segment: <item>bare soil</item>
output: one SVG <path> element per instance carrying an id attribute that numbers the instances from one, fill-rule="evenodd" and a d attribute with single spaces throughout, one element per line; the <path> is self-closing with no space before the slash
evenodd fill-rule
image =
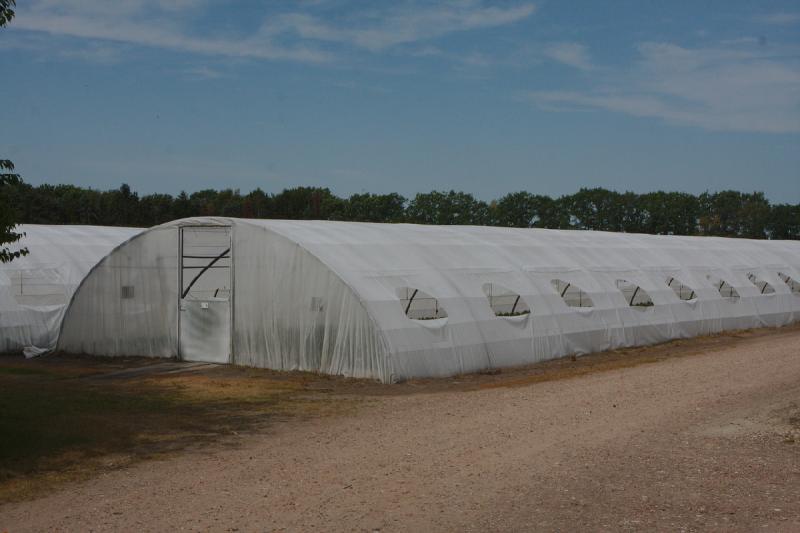
<path id="1" fill-rule="evenodd" d="M 93 530 L 420 531 L 737 530 L 800 531 L 800 327 L 777 330 L 760 330 L 559 361 L 499 373 L 385 386 L 347 380 L 302 377 L 302 389 L 293 386 L 293 398 L 357 403 L 356 409 L 271 418 L 270 423 L 186 448 L 163 459 L 142 461 L 104 471 L 31 500 L 0 505 L 0 531 Z M 297 382 L 298 378 L 225 369 L 202 370 L 196 378 L 228 383 L 235 378 L 250 387 L 253 379 Z"/>

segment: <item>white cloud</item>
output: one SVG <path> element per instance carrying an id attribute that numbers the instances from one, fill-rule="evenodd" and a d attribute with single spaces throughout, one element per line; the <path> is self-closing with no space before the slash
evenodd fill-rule
<path id="1" fill-rule="evenodd" d="M 68 59 L 75 59 L 91 63 L 103 65 L 109 65 L 118 63 L 121 58 L 120 51 L 115 47 L 102 45 L 98 43 L 89 43 L 86 47 L 64 48 L 59 53 L 60 56 Z"/>
<path id="2" fill-rule="evenodd" d="M 434 58 L 448 62 L 452 64 L 456 70 L 471 69 L 482 69 L 505 64 L 505 62 L 494 57 L 480 52 L 461 52 L 457 53 L 446 51 L 436 47 L 430 46 L 425 46 L 420 48 L 407 50 L 403 52 L 415 58 Z"/>
<path id="3" fill-rule="evenodd" d="M 246 35 L 197 34 L 189 29 L 194 19 L 208 12 L 213 4 L 207 0 L 39 0 L 20 7 L 12 28 L 98 41 L 108 41 L 160 48 L 197 54 L 319 63 L 333 61 L 336 53 L 323 43 L 337 43 L 377 52 L 396 45 L 425 41 L 456 32 L 501 26 L 524 19 L 536 11 L 532 3 L 518 3 L 499 6 L 487 4 L 480 0 L 454 0 L 430 3 L 409 2 L 381 4 L 365 9 L 352 9 L 347 15 L 323 19 L 313 14 L 320 7 L 314 2 L 295 3 L 291 12 L 268 13 L 274 6 L 264 8 L 265 21 L 259 29 Z"/>
<path id="4" fill-rule="evenodd" d="M 431 45 L 427 45 L 422 47 L 410 50 L 409 55 L 416 57 L 441 57 L 447 54 L 440 48 Z"/>
<path id="5" fill-rule="evenodd" d="M 791 25 L 800 23 L 800 12 L 777 12 L 775 13 L 767 14 L 756 17 L 756 20 L 764 24 L 775 25 Z"/>
<path id="6" fill-rule="evenodd" d="M 582 44 L 571 42 L 561 42 L 559 43 L 553 43 L 545 47 L 543 54 L 548 58 L 572 67 L 583 70 L 591 70 L 593 67 L 589 56 L 588 49 Z"/>
<path id="7" fill-rule="evenodd" d="M 611 70 L 594 89 L 582 91 L 532 91 L 525 97 L 548 110 L 602 109 L 638 116 L 659 118 L 672 123 L 697 126 L 711 130 L 769 132 L 800 132 L 800 64 L 795 60 L 784 58 L 785 54 L 770 55 L 757 49 L 744 50 L 732 47 L 690 49 L 667 43 L 642 43 L 638 48 L 640 58 L 631 68 Z"/>
<path id="8" fill-rule="evenodd" d="M 185 31 L 179 21 L 188 15 L 190 10 L 200 8 L 204 2 L 197 0 L 126 0 L 111 2 L 95 0 L 39 0 L 19 10 L 11 28 L 48 33 L 54 35 L 125 43 L 199 54 L 235 57 L 312 62 L 327 62 L 333 57 L 328 53 L 301 45 L 293 46 L 276 45 L 260 33 L 238 38 L 224 37 L 193 36 Z M 160 12 L 170 12 L 173 16 L 152 16 Z"/>
<path id="9" fill-rule="evenodd" d="M 751 45 L 763 43 L 764 39 L 760 39 L 755 37 L 749 36 L 737 38 L 724 40 L 720 41 L 720 44 L 725 45 Z"/>
<path id="10" fill-rule="evenodd" d="M 345 25 L 333 25 L 311 15 L 303 13 L 285 14 L 269 22 L 265 28 L 270 35 L 293 34 L 305 39 L 343 43 L 373 51 L 379 51 L 392 46 L 434 39 L 451 33 L 502 26 L 523 20 L 533 14 L 536 8 L 534 4 L 526 3 L 504 7 L 486 5 L 475 0 L 445 2 L 424 6 L 413 3 L 396 4 L 387 10 L 363 12 Z"/>
<path id="11" fill-rule="evenodd" d="M 204 66 L 200 66 L 198 67 L 193 67 L 187 68 L 182 71 L 189 79 L 196 80 L 208 80 L 221 78 L 223 74 L 217 70 Z"/>
<path id="12" fill-rule="evenodd" d="M 77 15 L 89 17 L 100 17 L 106 20 L 128 18 L 132 16 L 138 17 L 178 13 L 200 8 L 207 4 L 207 0 L 116 0 L 112 1 L 104 0 L 34 0 L 18 7 L 26 9 L 22 13 L 33 12 L 67 15 Z"/>

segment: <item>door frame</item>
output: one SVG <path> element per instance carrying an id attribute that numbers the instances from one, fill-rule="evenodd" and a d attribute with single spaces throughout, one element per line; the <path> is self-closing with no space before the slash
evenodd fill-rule
<path id="1" fill-rule="evenodd" d="M 177 261 L 176 265 L 177 277 L 177 296 L 176 311 L 177 315 L 176 326 L 176 356 L 179 361 L 185 361 L 181 352 L 181 304 L 183 288 L 183 230 L 186 228 L 226 228 L 229 230 L 230 250 L 230 287 L 229 310 L 229 351 L 227 364 L 232 364 L 234 360 L 234 353 L 235 279 L 234 242 L 234 228 L 233 224 L 197 224 L 190 223 L 177 226 Z"/>

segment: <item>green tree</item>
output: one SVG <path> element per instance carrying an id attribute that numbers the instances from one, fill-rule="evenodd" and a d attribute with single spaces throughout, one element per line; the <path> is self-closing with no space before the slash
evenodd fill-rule
<path id="1" fill-rule="evenodd" d="M 15 0 L 0 0 L 0 27 L 6 26 L 11 20 L 15 14 L 14 8 L 16 4 Z"/>
<path id="2" fill-rule="evenodd" d="M 12 245 L 20 240 L 25 234 L 14 230 L 18 227 L 16 223 L 17 217 L 17 212 L 10 200 L 7 190 L 21 183 L 21 179 L 19 175 L 14 172 L 14 164 L 9 160 L 0 160 L 0 262 L 8 262 L 14 259 L 27 254 L 29 251 L 25 247 L 13 249 L 7 245 Z"/>
<path id="3" fill-rule="evenodd" d="M 139 203 L 140 214 L 139 218 L 143 226 L 148 227 L 164 223 L 180 217 L 173 217 L 173 209 L 175 201 L 171 195 L 165 194 L 150 194 L 142 197 Z"/>
<path id="4" fill-rule="evenodd" d="M 700 209 L 699 225 L 703 235 L 711 235 L 733 237 L 742 237 L 760 239 L 766 238 L 767 227 L 770 216 L 770 205 L 762 192 L 746 193 L 730 190 L 725 190 L 714 193 L 704 192 L 698 198 Z"/>
<path id="5" fill-rule="evenodd" d="M 784 239 L 800 239 L 800 206 L 784 204 L 771 205 L 762 192 L 723 191 L 696 196 L 687 193 L 658 191 L 646 194 L 620 193 L 603 189 L 582 189 L 574 194 L 555 199 L 523 191 L 508 194 L 488 204 L 467 193 L 454 191 L 436 191 L 418 194 L 409 202 L 400 194 L 355 194 L 343 200 L 326 188 L 295 187 L 273 195 L 257 189 L 243 196 L 238 190 L 201 190 L 189 195 L 183 191 L 179 195 L 153 194 L 141 197 L 124 184 L 117 190 L 101 191 L 69 185 L 41 185 L 34 187 L 20 180 L 9 161 L 3 161 L 5 172 L 0 193 L 3 220 L 19 223 L 120 225 L 147 227 L 180 218 L 206 216 L 366 221 L 387 223 L 405 221 L 427 224 L 465 224 L 564 229 L 568 228 L 681 235 L 719 235 L 733 237 Z"/>
<path id="6" fill-rule="evenodd" d="M 571 216 L 573 226 L 578 229 L 612 231 L 623 231 L 624 213 L 622 198 L 620 193 L 601 188 L 590 189 L 582 188 L 577 193 L 562 198 Z"/>
<path id="7" fill-rule="evenodd" d="M 497 201 L 492 203 L 490 208 L 492 223 L 499 226 L 527 228 L 533 226 L 536 221 L 538 215 L 539 201 L 539 197 L 530 193 L 521 190 L 520 192 L 510 193 L 504 196 Z"/>
<path id="8" fill-rule="evenodd" d="M 8 202 L 6 189 L 22 182 L 19 174 L 13 173 L 14 165 L 10 160 L 0 159 L 0 262 L 8 262 L 15 258 L 28 253 L 26 247 L 13 250 L 7 246 L 19 241 L 24 235 L 15 231 L 17 211 L 14 209 L 14 205 Z M 14 16 L 15 0 L 0 0 L 0 27 L 6 26 Z"/>
<path id="9" fill-rule="evenodd" d="M 482 225 L 487 223 L 489 219 L 489 208 L 486 202 L 475 199 L 471 194 L 452 190 L 448 192 L 438 191 L 417 194 L 411 201 L 406 211 L 406 217 L 409 222 L 425 224 L 452 225 L 462 224 L 473 225 Z"/>
<path id="10" fill-rule="evenodd" d="M 273 198 L 259 188 L 249 193 L 243 198 L 242 209 L 242 216 L 246 218 L 271 218 L 273 211 Z"/>
<path id="11" fill-rule="evenodd" d="M 130 189 L 129 185 L 123 183 L 118 190 L 108 191 L 104 196 L 103 208 L 104 212 L 104 224 L 114 226 L 132 226 L 134 227 L 143 225 L 140 219 L 139 200 L 138 194 Z"/>
<path id="12" fill-rule="evenodd" d="M 351 221 L 376 222 L 381 222 L 386 223 L 402 221 L 405 213 L 405 205 L 406 199 L 402 196 L 396 193 L 385 194 L 381 195 L 377 194 L 363 193 L 365 194 L 354 194 L 348 198 L 345 205 L 343 214 L 345 219 Z"/>
<path id="13" fill-rule="evenodd" d="M 738 213 L 739 225 L 739 236 L 747 238 L 758 239 L 765 239 L 767 236 L 768 225 L 770 220 L 771 208 L 769 202 L 765 197 L 763 192 L 755 192 L 747 194 L 742 193 L 742 204 Z"/>
<path id="14" fill-rule="evenodd" d="M 202 214 L 209 216 L 218 216 L 241 217 L 242 211 L 243 198 L 238 190 L 224 189 L 219 191 L 211 190 L 205 190 L 191 195 L 192 201 L 196 200 L 203 203 Z"/>
<path id="15" fill-rule="evenodd" d="M 176 219 L 185 218 L 193 216 L 192 205 L 188 195 L 185 191 L 181 191 L 175 199 L 173 203 L 172 214 L 171 218 Z"/>
<path id="16" fill-rule="evenodd" d="M 630 233 L 642 233 L 644 230 L 645 222 L 647 214 L 640 200 L 640 195 L 630 192 L 625 192 L 618 196 L 620 205 L 619 207 L 621 219 L 619 223 L 619 231 Z"/>
<path id="17" fill-rule="evenodd" d="M 343 200 L 333 195 L 328 188 L 308 187 L 297 187 L 284 190 L 273 198 L 275 218 L 292 219 L 314 219 L 319 220 L 342 219 L 341 213 L 344 208 Z"/>
<path id="18" fill-rule="evenodd" d="M 699 206 L 698 198 L 688 193 L 658 191 L 639 195 L 637 201 L 643 212 L 641 231 L 645 233 L 668 235 L 693 235 L 697 233 Z"/>
<path id="19" fill-rule="evenodd" d="M 491 221 L 493 225 L 512 227 L 533 227 L 559 229 L 569 227 L 569 212 L 565 209 L 564 204 L 560 199 L 554 199 L 547 196 L 533 194 L 523 191 L 508 194 L 490 205 Z"/>
<path id="20" fill-rule="evenodd" d="M 800 205 L 780 204 L 771 207 L 766 230 L 769 239 L 800 239 Z"/>
<path id="21" fill-rule="evenodd" d="M 547 196 L 539 196 L 536 220 L 533 227 L 553 229 L 567 229 L 571 228 L 571 221 L 567 203 L 564 197 L 554 199 Z"/>
<path id="22" fill-rule="evenodd" d="M 737 217 L 741 204 L 741 192 L 729 190 L 714 193 L 704 192 L 698 198 L 700 211 L 699 224 L 701 234 L 711 236 L 737 236 L 739 228 Z"/>

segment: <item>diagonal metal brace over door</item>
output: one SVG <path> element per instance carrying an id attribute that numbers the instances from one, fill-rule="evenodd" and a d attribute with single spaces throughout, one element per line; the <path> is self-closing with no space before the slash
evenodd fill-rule
<path id="1" fill-rule="evenodd" d="M 185 298 L 188 294 L 190 290 L 197 280 L 217 262 L 225 257 L 231 250 L 230 246 L 219 255 L 213 258 L 211 262 L 202 269 L 192 280 L 188 285 L 182 294 L 180 298 Z"/>

